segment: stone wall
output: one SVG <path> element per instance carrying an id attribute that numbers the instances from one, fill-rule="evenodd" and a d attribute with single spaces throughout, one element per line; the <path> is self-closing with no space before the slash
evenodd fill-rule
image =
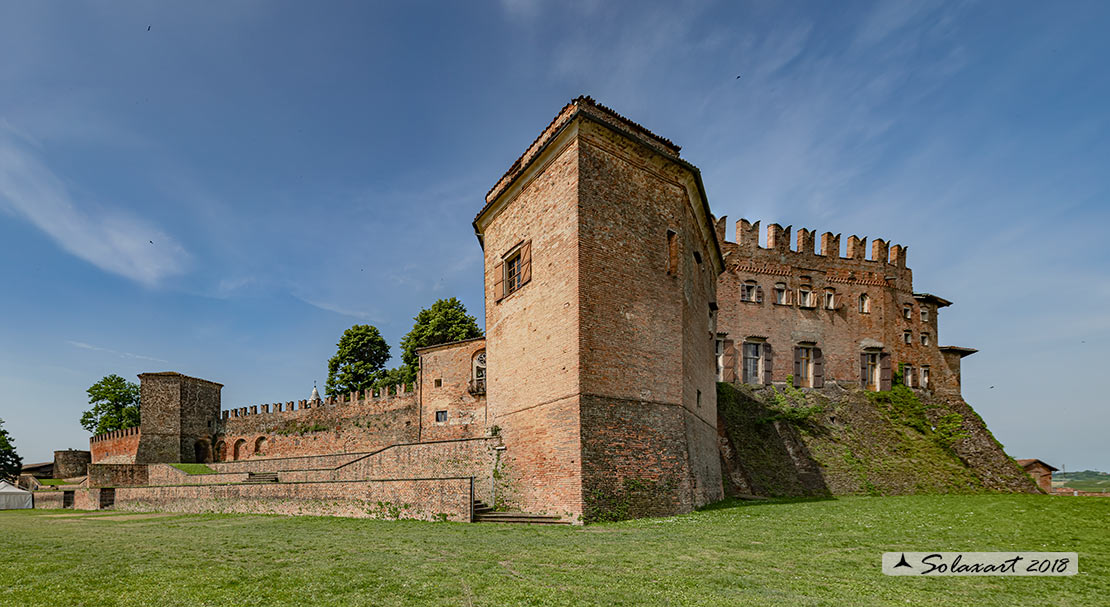
<path id="1" fill-rule="evenodd" d="M 63 479 L 84 476 L 87 472 L 87 467 L 91 460 L 91 455 L 90 451 L 69 449 L 54 451 L 54 464 L 53 471 L 54 477 Z"/>
<path id="2" fill-rule="evenodd" d="M 33 493 L 34 509 L 59 509 L 63 508 L 64 495 L 62 491 L 50 490 L 36 491 Z"/>
<path id="3" fill-rule="evenodd" d="M 297 483 L 204 485 L 118 488 L 115 495 L 115 509 L 129 511 L 159 511 L 201 513 L 216 512 L 341 516 L 361 518 L 400 518 L 470 522 L 473 497 L 470 478 L 430 478 L 424 479 L 373 480 Z"/>
<path id="4" fill-rule="evenodd" d="M 141 438 L 141 431 L 139 427 L 105 433 L 90 438 L 90 463 L 134 463 Z"/>
<path id="5" fill-rule="evenodd" d="M 138 486 L 149 484 L 148 465 L 144 464 L 89 464 L 88 469 L 88 486 L 95 487 Z"/>

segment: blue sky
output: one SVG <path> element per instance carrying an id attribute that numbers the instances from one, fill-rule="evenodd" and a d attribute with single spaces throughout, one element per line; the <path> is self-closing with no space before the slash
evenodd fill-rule
<path id="1" fill-rule="evenodd" d="M 1068 467 L 1110 470 L 1110 403 L 1102 380 L 1110 331 L 1110 69 L 1110 3 L 758 2 L 422 2 L 34 3 L 0 0 L 0 415 L 26 461 L 46 461 L 54 448 L 88 448 L 79 420 L 88 386 L 104 375 L 174 370 L 224 383 L 224 407 L 306 398 L 343 330 L 355 323 L 375 323 L 395 349 L 417 311 L 440 297 L 458 296 L 481 321 L 481 255 L 470 224 L 490 186 L 567 100 L 586 93 L 683 146 L 683 156 L 700 167 L 715 214 L 889 239 L 907 245 L 917 287 L 957 302 L 941 314 L 940 342 L 982 350 L 964 361 L 964 393 L 1010 453 Z"/>

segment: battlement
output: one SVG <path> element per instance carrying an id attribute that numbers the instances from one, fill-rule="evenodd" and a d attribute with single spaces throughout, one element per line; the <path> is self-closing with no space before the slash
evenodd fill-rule
<path id="1" fill-rule="evenodd" d="M 283 414 L 322 408 L 349 405 L 359 405 L 380 406 L 402 398 L 406 400 L 416 394 L 416 384 L 398 384 L 360 392 L 356 391 L 348 394 L 332 395 L 318 401 L 303 399 L 296 401 L 280 402 L 271 404 L 251 405 L 222 411 L 220 417 L 223 421 L 257 415 L 266 415 Z"/>
<path id="2" fill-rule="evenodd" d="M 98 442 L 138 435 L 141 433 L 141 428 L 137 426 L 129 428 L 103 433 L 94 436 L 90 438 L 90 442 Z"/>
<path id="3" fill-rule="evenodd" d="M 815 251 L 817 231 L 803 228 L 797 230 L 793 249 L 791 245 L 791 234 L 793 226 L 784 227 L 775 222 L 767 226 L 765 245 L 760 245 L 760 220 L 753 223 L 743 218 L 736 222 L 736 242 L 727 242 L 727 217 L 722 217 L 716 221 L 717 236 L 722 243 L 736 245 L 743 253 L 754 254 L 761 251 L 829 259 L 850 260 L 892 266 L 902 269 L 906 268 L 906 260 L 908 247 L 877 238 L 872 241 L 870 257 L 866 253 L 867 238 L 854 235 L 848 237 L 843 257 L 841 253 L 841 234 L 826 232 L 820 236 L 820 251 Z"/>

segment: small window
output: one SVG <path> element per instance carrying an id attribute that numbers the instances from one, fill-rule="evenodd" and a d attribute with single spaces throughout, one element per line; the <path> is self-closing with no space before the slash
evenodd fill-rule
<path id="1" fill-rule="evenodd" d="M 442 379 L 440 378 L 436 378 L 433 383 L 435 388 L 439 388 L 442 387 Z"/>
<path id="2" fill-rule="evenodd" d="M 448 414 L 446 410 L 440 410 L 435 412 L 435 421 L 438 423 L 442 423 L 446 422 L 448 418 Z"/>
<path id="3" fill-rule="evenodd" d="M 756 302 L 756 290 L 757 286 L 753 280 L 740 285 L 740 299 L 744 302 Z"/>
<path id="4" fill-rule="evenodd" d="M 902 370 L 903 376 L 903 382 L 905 386 L 910 387 L 914 387 L 916 383 L 915 378 L 916 378 L 915 373 L 914 366 L 907 364 L 904 365 Z"/>
<path id="5" fill-rule="evenodd" d="M 814 349 L 812 346 L 805 345 L 796 347 L 796 365 L 795 370 L 796 374 L 795 383 L 796 387 L 813 387 L 814 355 Z"/>
<path id="6" fill-rule="evenodd" d="M 759 342 L 743 342 L 743 360 L 742 379 L 743 383 L 752 384 L 761 384 L 763 381 L 763 344 Z"/>
<path id="7" fill-rule="evenodd" d="M 920 337 L 921 345 L 926 346 L 928 346 L 930 342 L 929 335 L 928 333 L 922 333 Z"/>
<path id="8" fill-rule="evenodd" d="M 780 305 L 787 305 L 788 302 L 787 297 L 787 291 L 785 283 L 777 283 L 774 288 L 775 294 L 775 304 Z"/>
<path id="9" fill-rule="evenodd" d="M 906 304 L 903 308 L 903 314 L 904 318 L 908 320 L 912 320 L 912 305 Z"/>
<path id="10" fill-rule="evenodd" d="M 824 308 L 827 310 L 836 310 L 836 297 L 834 289 L 826 289 L 824 293 Z"/>
<path id="11" fill-rule="evenodd" d="M 864 382 L 867 389 L 878 391 L 880 388 L 880 376 L 879 353 L 875 352 L 864 353 Z"/>
<path id="12" fill-rule="evenodd" d="M 667 238 L 667 272 L 673 275 L 677 273 L 678 265 L 678 245 L 677 234 L 674 230 L 668 229 L 666 234 Z"/>
<path id="13" fill-rule="evenodd" d="M 720 382 L 724 381 L 724 340 L 718 337 L 715 342 L 716 364 L 716 380 Z"/>
<path id="14" fill-rule="evenodd" d="M 859 296 L 859 312 L 865 314 L 870 313 L 871 306 L 870 303 L 870 297 L 865 293 Z"/>
<path id="15" fill-rule="evenodd" d="M 907 344 L 912 344 L 912 334 L 910 331 L 906 331 L 903 333 L 904 343 Z"/>
<path id="16" fill-rule="evenodd" d="M 701 390 L 697 390 L 696 393 L 696 407 L 699 408 L 701 407 L 701 400 L 702 394 Z"/>
<path id="17" fill-rule="evenodd" d="M 503 261 L 499 262 L 494 271 L 494 282 L 495 300 L 498 301 L 518 290 L 529 282 L 531 278 L 531 241 L 525 241 L 503 256 Z"/>
<path id="18" fill-rule="evenodd" d="M 929 311 L 927 307 L 921 305 L 920 310 L 920 318 L 921 322 L 929 322 Z"/>
<path id="19" fill-rule="evenodd" d="M 701 263 L 702 265 L 702 258 L 699 252 L 698 251 L 694 251 L 693 253 L 693 257 L 696 263 L 700 265 Z"/>
<path id="20" fill-rule="evenodd" d="M 928 389 L 930 380 L 930 366 L 922 366 L 920 369 L 920 383 L 919 387 L 923 389 Z"/>
<path id="21" fill-rule="evenodd" d="M 477 395 L 481 395 L 486 393 L 486 351 L 483 349 L 474 355 L 472 362 L 472 374 L 469 389 L 470 393 Z"/>
<path id="22" fill-rule="evenodd" d="M 810 286 L 803 286 L 798 290 L 799 295 L 798 302 L 800 307 L 811 308 L 816 307 L 816 297 Z"/>

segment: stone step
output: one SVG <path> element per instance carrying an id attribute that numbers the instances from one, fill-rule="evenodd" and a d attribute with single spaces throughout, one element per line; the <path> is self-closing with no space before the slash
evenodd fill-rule
<path id="1" fill-rule="evenodd" d="M 570 524 L 570 521 L 564 519 L 558 516 L 529 514 L 520 512 L 486 512 L 482 513 L 476 513 L 474 517 L 475 522 L 521 523 L 532 524 Z"/>
<path id="2" fill-rule="evenodd" d="M 275 483 L 279 482 L 278 475 L 277 473 L 260 473 L 248 472 L 248 478 L 243 483 Z"/>

